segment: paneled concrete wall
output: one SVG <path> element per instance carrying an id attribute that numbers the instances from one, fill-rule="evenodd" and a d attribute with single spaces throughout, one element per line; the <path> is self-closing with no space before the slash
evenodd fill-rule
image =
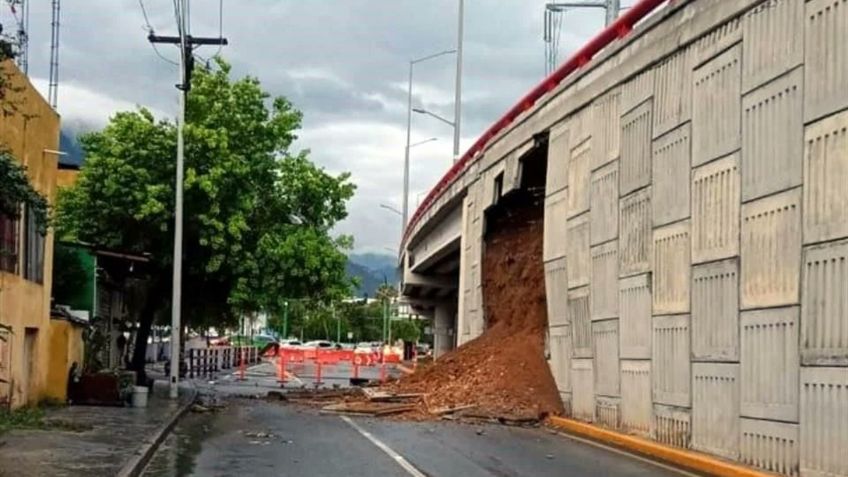
<path id="1" fill-rule="evenodd" d="M 646 435 L 673 446 L 692 447 L 787 475 L 848 477 L 848 340 L 848 0 L 690 0 L 673 2 L 598 56 L 498 133 L 410 234 L 435 229 L 429 222 L 462 201 L 462 227 L 457 334 L 460 345 L 485 329 L 481 269 L 486 208 L 492 205 L 496 178 L 503 172 L 505 191 L 516 186 L 521 155 L 548 133 L 544 255 L 552 369 L 567 412 L 577 418 Z"/>
<path id="2" fill-rule="evenodd" d="M 567 408 L 575 418 L 644 435 L 673 446 L 689 447 L 786 475 L 848 477 L 848 277 L 848 0 L 689 0 L 634 35 L 648 37 L 609 54 L 586 77 L 559 91 L 560 116 L 552 115 L 550 103 L 543 112 L 557 119 L 550 140 L 546 208 L 546 260 L 552 367 Z"/>

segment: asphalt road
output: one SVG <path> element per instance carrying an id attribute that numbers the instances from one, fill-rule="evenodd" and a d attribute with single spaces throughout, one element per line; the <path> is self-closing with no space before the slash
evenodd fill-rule
<path id="1" fill-rule="evenodd" d="M 144 475 L 148 477 L 206 476 L 335 476 L 346 477 L 395 476 L 399 477 L 446 476 L 478 477 L 539 476 L 675 476 L 686 475 L 624 454 L 567 438 L 542 429 L 524 429 L 490 425 L 475 426 L 446 422 L 415 423 L 321 415 L 314 410 L 258 400 L 234 400 L 221 412 L 206 414 L 190 414 L 179 424 L 154 457 Z"/>

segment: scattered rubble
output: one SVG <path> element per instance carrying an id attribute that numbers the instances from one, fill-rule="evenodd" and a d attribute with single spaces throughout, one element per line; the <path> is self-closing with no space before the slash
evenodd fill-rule
<path id="1" fill-rule="evenodd" d="M 489 222 L 495 232 L 487 239 L 483 265 L 483 288 L 485 309 L 489 327 L 480 337 L 439 358 L 434 364 L 401 379 L 389 388 L 398 393 L 426 393 L 426 414 L 464 406 L 474 406 L 473 411 L 463 411 L 465 416 L 522 424 L 540 420 L 547 415 L 562 412 L 559 394 L 544 355 L 544 340 L 547 324 L 544 272 L 542 257 L 543 227 L 541 199 L 530 199 L 502 210 L 499 216 L 492 216 Z"/>
<path id="2" fill-rule="evenodd" d="M 322 390 L 270 391 L 266 399 L 304 404 L 321 408 L 321 412 L 393 417 L 414 420 L 441 419 L 464 419 L 513 425 L 536 425 L 548 415 L 562 413 L 560 397 L 546 360 L 544 343 L 547 326 L 544 268 L 542 259 L 543 225 L 541 198 L 523 197 L 510 207 L 502 209 L 488 220 L 494 233 L 486 240 L 483 268 L 483 289 L 488 328 L 482 335 L 411 374 L 377 388 L 370 387 Z"/>

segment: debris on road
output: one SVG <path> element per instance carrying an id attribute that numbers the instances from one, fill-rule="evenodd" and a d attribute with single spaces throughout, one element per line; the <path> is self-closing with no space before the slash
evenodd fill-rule
<path id="1" fill-rule="evenodd" d="M 544 272 L 542 257 L 543 227 L 541 199 L 535 198 L 501 211 L 501 215 L 493 218 L 497 223 L 492 228 L 495 234 L 487 239 L 483 265 L 483 287 L 485 310 L 489 327 L 482 335 L 437 359 L 434 364 L 385 387 L 397 393 L 425 393 L 428 409 L 421 410 L 420 417 L 427 418 L 429 411 L 474 404 L 478 415 L 513 423 L 537 422 L 549 414 L 560 414 L 562 410 L 560 397 L 545 357 L 544 342 L 547 324 Z"/>
<path id="2" fill-rule="evenodd" d="M 522 426 L 536 425 L 548 415 L 563 413 L 559 394 L 545 357 L 545 338 L 547 323 L 544 271 L 542 259 L 543 227 L 541 197 L 525 197 L 520 202 L 492 217 L 494 234 L 486 240 L 483 289 L 488 328 L 481 336 L 446 354 L 431 364 L 420 367 L 417 372 L 375 388 L 366 387 L 345 389 L 288 391 L 279 396 L 276 391 L 269 392 L 268 399 L 294 402 L 320 407 L 322 412 L 362 414 L 376 416 L 390 415 L 409 420 L 461 419 Z"/>
<path id="3" fill-rule="evenodd" d="M 325 406 L 321 409 L 321 413 L 330 413 L 351 414 L 375 416 L 377 417 L 403 413 L 411 411 L 416 408 L 416 404 L 404 404 L 371 402 L 344 402 L 346 403 L 333 404 Z"/>
<path id="4" fill-rule="evenodd" d="M 407 400 L 416 400 L 421 398 L 425 395 L 422 393 L 398 393 L 372 388 L 363 388 L 362 392 L 369 401 L 380 402 L 395 402 Z"/>
<path id="5" fill-rule="evenodd" d="M 198 404 L 192 404 L 191 408 L 190 406 L 190 411 L 194 413 L 208 413 L 213 411 L 209 408 L 205 406 Z"/>
<path id="6" fill-rule="evenodd" d="M 433 409 L 430 410 L 430 414 L 436 416 L 444 416 L 450 414 L 454 414 L 458 412 L 467 410 L 472 409 L 476 407 L 476 405 L 472 404 L 470 405 L 466 405 L 452 406 Z"/>

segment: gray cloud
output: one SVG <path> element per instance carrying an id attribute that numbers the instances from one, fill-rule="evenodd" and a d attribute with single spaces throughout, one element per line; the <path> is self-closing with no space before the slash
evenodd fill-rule
<path id="1" fill-rule="evenodd" d="M 222 51 L 238 75 L 256 75 L 271 94 L 288 96 L 306 115 L 297 148 L 309 148 L 315 161 L 332 171 L 351 171 L 360 189 L 351 204 L 349 218 L 337 231 L 354 235 L 359 249 L 385 252 L 384 247 L 396 248 L 400 219 L 379 206 L 380 202 L 400 207 L 402 163 L 406 122 L 406 85 L 409 59 L 455 47 L 456 0 L 324 0 L 224 0 L 225 13 L 223 29 L 231 44 Z M 101 126 L 116 111 L 143 105 L 162 115 L 175 114 L 177 69 L 157 57 L 147 42 L 144 21 L 137 0 L 67 0 L 63 2 L 59 108 L 65 123 L 76 130 Z M 542 76 L 544 70 L 541 25 L 543 0 L 467 0 L 462 145 L 466 147 Z M 430 118 L 414 115 L 413 140 L 436 137 L 440 140 L 412 150 L 412 204 L 437 181 L 451 163 L 451 128 Z M 450 119 L 453 115 L 454 57 L 444 57 L 416 65 L 414 103 Z M 49 2 L 32 2 L 30 72 L 38 88 L 45 89 L 49 55 Z M 562 34 L 563 56 L 599 29 L 603 20 L 598 12 L 577 12 L 568 18 Z M 218 0 L 192 0 L 192 34 L 208 36 L 218 34 Z M 143 0 L 153 25 L 161 35 L 176 32 L 171 0 Z M 176 59 L 176 48 L 160 47 L 161 54 Z M 205 47 L 197 52 L 205 57 L 215 54 L 215 48 Z M 0 19 L 9 24 L 7 12 Z"/>

